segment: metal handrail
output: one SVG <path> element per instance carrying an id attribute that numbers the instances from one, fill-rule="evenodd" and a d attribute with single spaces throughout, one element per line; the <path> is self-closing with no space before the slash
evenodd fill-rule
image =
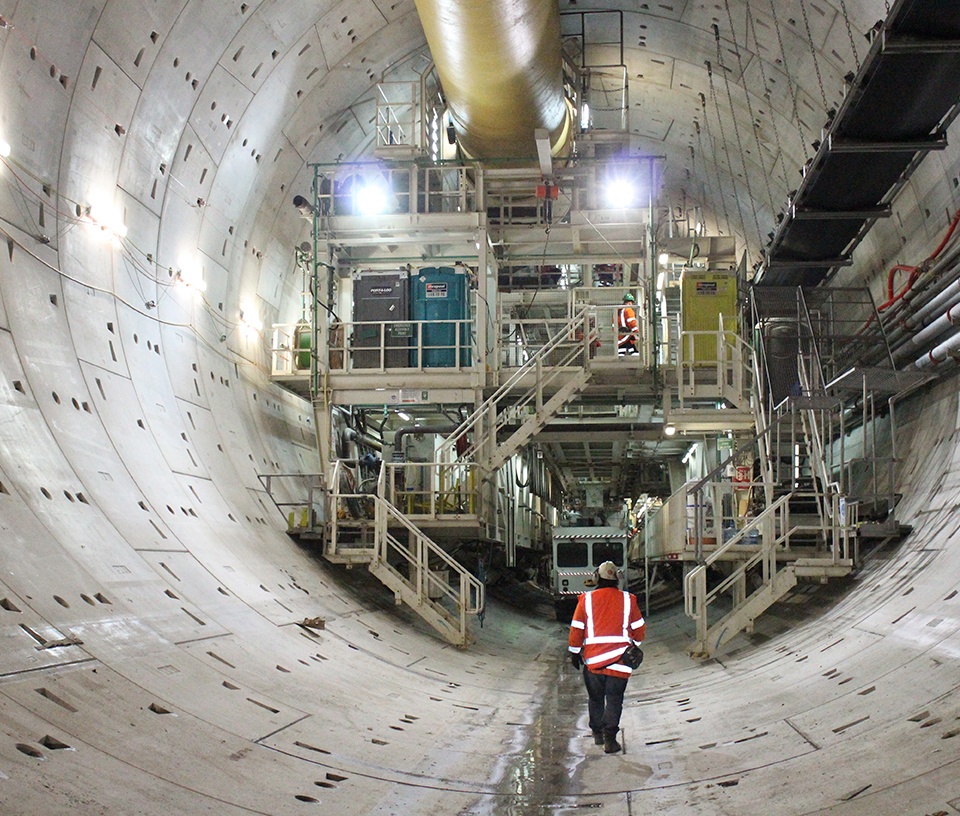
<path id="1" fill-rule="evenodd" d="M 415 593 L 417 604 L 429 606 L 448 621 L 452 617 L 450 612 L 431 598 L 431 589 L 436 589 L 442 598 L 448 599 L 457 609 L 457 619 L 461 643 L 467 644 L 467 615 L 479 615 L 484 608 L 485 590 L 483 583 L 433 541 L 386 499 L 386 467 L 381 467 L 375 501 L 376 561 L 389 570 Z M 404 544 L 388 532 L 388 516 L 413 535 L 414 549 Z M 430 560 L 438 561 L 458 577 L 457 586 L 439 579 L 430 568 Z M 399 554 L 408 567 L 408 577 L 390 563 L 390 553 Z"/>
<path id="2" fill-rule="evenodd" d="M 789 524 L 789 500 L 793 494 L 785 494 L 752 520 L 727 542 L 720 546 L 684 577 L 684 609 L 687 616 L 697 621 L 697 635 L 699 643 L 705 642 L 707 630 L 707 609 L 719 596 L 740 581 L 747 571 L 762 562 L 764 566 L 764 584 L 769 584 L 776 573 L 776 551 L 782 545 L 788 545 L 790 536 L 793 531 Z M 707 569 L 736 545 L 742 542 L 743 537 L 756 529 L 760 533 L 761 548 L 708 593 L 706 589 Z M 761 526 L 767 534 L 761 533 Z"/>
<path id="3" fill-rule="evenodd" d="M 542 399 L 544 386 L 549 385 L 582 354 L 582 367 L 589 367 L 589 349 L 595 335 L 589 328 L 588 309 L 583 309 L 572 318 L 549 342 L 544 345 L 509 377 L 442 442 L 437 451 L 438 459 L 450 455 L 458 439 L 468 432 L 475 431 L 475 437 L 462 458 L 475 453 L 486 438 L 477 433 L 483 419 L 492 410 L 496 410 L 499 402 L 528 375 L 535 372 L 535 385 L 514 402 L 514 407 L 522 409 L 535 400 L 539 403 Z M 570 351 L 563 355 L 557 364 L 547 367 L 543 365 L 544 359 L 569 342 L 570 337 L 575 338 Z M 507 412 L 499 412 L 491 431 L 494 435 L 508 420 Z"/>

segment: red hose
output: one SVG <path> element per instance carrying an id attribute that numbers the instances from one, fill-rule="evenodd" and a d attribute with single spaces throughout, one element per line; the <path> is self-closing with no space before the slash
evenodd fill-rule
<path id="1" fill-rule="evenodd" d="M 952 219 L 947 231 L 937 248 L 918 266 L 913 266 L 898 264 L 892 267 L 888 272 L 887 287 L 888 300 L 877 308 L 877 312 L 882 312 L 903 298 L 910 290 L 919 276 L 921 269 L 925 269 L 930 263 L 936 259 L 948 243 L 960 221 L 960 210 L 958 210 Z M 907 282 L 899 293 L 894 293 L 895 274 L 899 271 L 906 271 L 910 273 Z"/>

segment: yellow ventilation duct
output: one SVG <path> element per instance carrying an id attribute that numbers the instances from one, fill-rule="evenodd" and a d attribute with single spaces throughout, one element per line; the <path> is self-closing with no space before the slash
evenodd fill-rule
<path id="1" fill-rule="evenodd" d="M 565 152 L 570 138 L 572 117 L 563 91 L 560 22 L 557 0 L 415 0 L 462 150 L 474 158 L 537 158 L 534 130 L 545 129 L 550 135 L 551 152 L 555 155 Z"/>

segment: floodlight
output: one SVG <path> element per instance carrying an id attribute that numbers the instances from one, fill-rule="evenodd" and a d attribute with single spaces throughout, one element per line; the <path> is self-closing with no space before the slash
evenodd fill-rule
<path id="1" fill-rule="evenodd" d="M 358 214 L 368 216 L 378 215 L 386 212 L 388 205 L 388 193 L 385 184 L 382 180 L 369 180 L 361 183 L 357 188 L 354 194 L 355 209 Z"/>
<path id="2" fill-rule="evenodd" d="M 636 198 L 637 192 L 633 183 L 628 179 L 621 177 L 613 177 L 607 181 L 605 191 L 605 198 L 608 207 L 612 208 L 625 209 L 632 206 Z"/>

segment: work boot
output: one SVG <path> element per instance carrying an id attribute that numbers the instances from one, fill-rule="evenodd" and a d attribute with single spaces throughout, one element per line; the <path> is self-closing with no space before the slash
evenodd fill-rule
<path id="1" fill-rule="evenodd" d="M 615 735 L 605 734 L 603 742 L 604 746 L 604 752 L 608 754 L 612 754 L 620 752 L 622 748 Z"/>
<path id="2" fill-rule="evenodd" d="M 604 733 L 600 730 L 593 730 L 593 735 L 594 741 L 596 745 L 603 745 L 605 741 Z"/>

